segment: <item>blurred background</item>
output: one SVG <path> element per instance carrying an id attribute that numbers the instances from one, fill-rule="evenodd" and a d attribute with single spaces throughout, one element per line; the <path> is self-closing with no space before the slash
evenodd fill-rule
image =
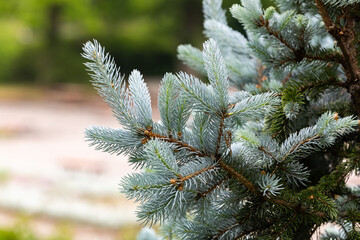
<path id="1" fill-rule="evenodd" d="M 132 171 L 124 156 L 114 156 L 93 150 L 84 140 L 83 132 L 86 127 L 96 125 L 119 127 L 110 110 L 96 94 L 92 88 L 80 55 L 82 46 L 88 40 L 97 39 L 115 59 L 124 74 L 128 75 L 132 69 L 136 68 L 144 74 L 152 95 L 155 121 L 160 117 L 156 109 L 156 98 L 159 81 L 165 72 L 174 72 L 187 69 L 176 59 L 176 48 L 179 44 L 188 43 L 200 48 L 205 39 L 202 34 L 202 23 L 201 0 L 61 0 L 7 0 L 0 3 L 0 240 L 79 240 L 90 239 L 107 240 L 134 239 L 141 228 L 135 217 L 136 205 L 119 193 L 118 187 L 121 177 Z M 241 27 L 228 13 L 229 25 L 241 32 Z M 227 9 L 239 0 L 225 0 L 223 7 Z M 266 7 L 271 1 L 264 1 Z"/>

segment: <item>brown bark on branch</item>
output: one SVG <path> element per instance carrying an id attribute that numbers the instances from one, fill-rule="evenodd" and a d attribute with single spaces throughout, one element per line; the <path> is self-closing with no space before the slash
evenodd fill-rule
<path id="1" fill-rule="evenodd" d="M 194 153 L 198 156 L 202 157 L 206 156 L 203 152 L 197 149 L 182 141 L 177 140 L 170 136 L 166 136 L 154 133 L 150 130 L 145 130 L 141 133 L 146 137 L 143 140 L 144 145 L 148 140 L 153 139 L 157 139 L 168 142 L 173 143 L 180 148 L 184 148 Z"/>
<path id="2" fill-rule="evenodd" d="M 347 80 L 346 83 L 346 87 L 348 91 L 351 95 L 354 106 L 358 116 L 360 119 L 360 70 L 357 55 L 357 49 L 358 41 L 356 37 L 355 26 L 356 20 L 353 14 L 349 13 L 349 10 L 345 8 L 343 9 L 344 15 L 344 19 L 347 24 L 343 27 L 336 24 L 332 21 L 324 3 L 320 0 L 315 0 L 316 5 L 328 31 L 336 40 L 341 50 L 343 55 L 340 63 L 344 69 Z"/>
<path id="3" fill-rule="evenodd" d="M 257 195 L 260 193 L 258 189 L 242 175 L 228 165 L 226 164 L 221 160 L 219 160 L 219 165 L 233 177 L 243 184 L 245 187 L 253 193 Z"/>

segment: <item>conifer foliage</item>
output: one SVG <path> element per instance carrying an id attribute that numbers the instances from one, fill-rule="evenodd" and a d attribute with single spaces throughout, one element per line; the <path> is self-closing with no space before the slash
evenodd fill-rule
<path id="1" fill-rule="evenodd" d="M 134 69 L 127 81 L 111 57 L 97 41 L 87 42 L 83 49 L 94 87 L 109 105 L 122 128 L 116 129 L 95 126 L 86 130 L 87 140 L 98 149 L 111 153 L 128 155 L 130 163 L 141 171 L 127 176 L 121 180 L 121 190 L 129 198 L 139 202 L 138 218 L 146 224 L 161 224 L 164 239 L 309 239 L 322 224 L 331 222 L 337 225 L 336 230 L 324 232 L 320 239 L 359 239 L 360 203 L 360 187 L 348 188 L 345 183 L 351 173 L 360 174 L 360 140 L 359 127 L 360 107 L 360 1 L 320 0 L 276 1 L 276 6 L 263 9 L 259 0 L 243 0 L 231 7 L 230 12 L 243 26 L 246 31 L 246 36 L 228 26 L 221 0 L 203 0 L 204 33 L 208 39 L 201 50 L 187 44 L 178 47 L 178 58 L 197 71 L 208 84 L 194 76 L 183 72 L 165 74 L 161 82 L 158 99 L 161 121 L 153 122 L 149 91 L 140 72 Z M 229 93 L 230 84 L 239 90 Z"/>

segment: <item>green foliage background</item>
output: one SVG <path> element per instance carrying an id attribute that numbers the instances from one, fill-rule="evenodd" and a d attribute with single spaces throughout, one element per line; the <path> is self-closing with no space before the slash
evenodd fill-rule
<path id="1" fill-rule="evenodd" d="M 181 66 L 176 59 L 176 47 L 182 43 L 191 43 L 196 46 L 200 46 L 204 40 L 202 32 L 201 0 L 154 0 L 150 1 L 138 0 L 75 0 L 17 0 L 15 1 L 0 1 L 0 56 L 0 83 L 32 83 L 47 84 L 67 82 L 87 82 L 88 78 L 83 70 L 82 60 L 79 53 L 83 43 L 90 39 L 96 38 L 103 43 L 114 56 L 118 64 L 122 66 L 122 71 L 128 73 L 135 67 L 147 75 L 160 75 L 165 72 L 174 71 Z M 229 7 L 238 0 L 229 0 L 224 2 L 224 9 Z M 234 18 L 230 18 L 230 25 L 239 30 L 239 24 L 235 23 Z M 271 1 L 266 1 L 265 7 Z"/>
<path id="2" fill-rule="evenodd" d="M 15 225 L 7 228 L 0 228 L 0 239 L 3 240 L 68 240 L 72 239 L 72 235 L 70 229 L 69 230 L 67 226 L 58 226 L 55 233 L 52 235 L 48 237 L 44 238 L 45 237 L 40 237 L 36 234 L 34 232 L 31 228 L 28 222 L 28 219 L 20 219 Z"/>

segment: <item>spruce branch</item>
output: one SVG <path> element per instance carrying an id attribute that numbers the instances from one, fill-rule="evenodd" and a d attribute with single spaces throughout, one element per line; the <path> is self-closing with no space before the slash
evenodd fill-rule
<path id="1" fill-rule="evenodd" d="M 340 63 L 340 60 L 338 56 L 332 53 L 332 54 L 314 56 L 308 53 L 306 53 L 306 51 L 304 47 L 298 48 L 294 47 L 283 38 L 279 31 L 276 31 L 270 27 L 268 19 L 265 19 L 263 15 L 260 15 L 260 17 L 258 20 L 258 26 L 260 27 L 264 27 L 270 35 L 274 37 L 294 54 L 296 60 L 292 59 L 288 59 L 284 60 L 279 64 L 280 66 L 288 62 L 292 62 L 295 61 L 299 62 L 304 58 L 314 61 L 314 60 L 318 61 L 335 62 Z"/>
<path id="2" fill-rule="evenodd" d="M 325 81 L 315 82 L 309 82 L 302 86 L 298 89 L 299 94 L 305 93 L 307 91 L 312 89 L 313 88 L 327 86 L 344 87 L 348 86 L 345 83 L 338 81 L 334 78 L 330 78 L 328 79 L 323 80 Z"/>
<path id="3" fill-rule="evenodd" d="M 227 70 L 225 62 L 219 48 L 218 49 L 217 43 L 212 39 L 210 39 L 203 44 L 203 56 L 205 69 L 207 73 L 210 83 L 216 94 L 216 98 L 218 105 L 220 111 L 226 111 L 228 104 L 229 99 L 228 98 L 228 93 L 229 83 Z"/>
<path id="4" fill-rule="evenodd" d="M 171 222 L 171 237 L 183 239 L 300 238 L 309 238 L 316 227 L 329 221 L 338 221 L 349 237 L 353 236 L 359 205 L 359 190 L 347 189 L 345 185 L 346 179 L 352 171 L 359 171 L 359 135 L 344 136 L 359 127 L 359 120 L 354 120 L 352 107 L 360 113 L 360 92 L 358 56 L 359 41 L 358 37 L 359 21 L 356 11 L 360 6 L 356 0 L 347 3 L 339 0 L 314 0 L 315 4 L 308 1 L 278 1 L 280 13 L 273 6 L 263 11 L 260 0 L 243 0 L 231 8 L 231 14 L 243 24 L 247 37 L 228 26 L 225 13 L 221 6 L 222 0 L 203 0 L 205 35 L 210 39 L 204 43 L 202 51 L 189 45 L 178 46 L 178 55 L 184 62 L 208 77 L 209 84 L 187 73 L 167 74 L 162 78 L 158 99 L 161 121 L 155 123 L 151 118 L 151 99 L 143 77 L 138 70 L 132 71 L 127 82 L 112 59 L 96 41 L 85 44 L 83 56 L 90 60 L 86 65 L 92 73 L 93 83 L 110 107 L 124 129 L 93 127 L 86 130 L 87 140 L 98 149 L 112 153 L 130 155 L 129 162 L 147 171 L 130 174 L 121 180 L 122 191 L 130 198 L 140 202 L 138 218 L 146 223 Z M 312 165 L 323 159 L 327 161 L 321 167 L 331 164 L 337 168 L 322 177 L 318 183 L 311 182 L 314 177 Z M 244 91 L 229 92 L 229 80 Z M 264 128 L 264 118 L 269 119 L 273 137 Z M 326 26 L 318 19 L 316 11 L 320 12 Z M 350 94 L 339 91 L 345 87 Z M 351 94 L 354 105 L 349 104 Z M 311 160 L 319 155 L 316 162 Z"/>
<path id="5" fill-rule="evenodd" d="M 264 27 L 270 35 L 274 36 L 276 39 L 280 41 L 280 43 L 281 43 L 293 52 L 295 53 L 297 50 L 292 46 L 281 36 L 279 31 L 274 31 L 269 25 L 269 20 L 264 18 L 263 14 L 262 16 L 261 14 L 260 16 L 257 23 L 258 23 L 258 27 Z"/>
<path id="6" fill-rule="evenodd" d="M 259 94 L 249 97 L 245 98 L 237 103 L 235 105 L 233 108 L 231 108 L 227 115 L 230 116 L 238 116 L 250 114 L 254 114 L 255 115 L 258 110 L 263 108 L 268 107 L 267 110 L 271 110 L 273 106 L 279 105 L 280 101 L 278 98 L 278 93 L 268 92 L 266 93 Z"/>
<path id="7" fill-rule="evenodd" d="M 290 225 L 291 224 L 293 223 L 298 213 L 296 212 L 295 212 L 290 219 L 284 226 L 276 235 L 274 238 L 274 239 L 278 239 L 278 237 L 282 237 L 281 236 L 286 230 Z"/>
<path id="8" fill-rule="evenodd" d="M 359 6 L 360 2 L 359 0 L 348 0 L 344 1 L 338 0 L 324 0 L 325 3 L 331 5 L 332 7 L 341 8 L 339 9 L 346 7 L 354 7 Z"/>
<path id="9" fill-rule="evenodd" d="M 209 113 L 218 113 L 221 111 L 221 107 L 217 105 L 216 98 L 214 93 L 207 85 L 202 82 L 197 78 L 191 75 L 181 72 L 177 74 L 177 76 L 179 81 L 177 83 L 179 87 L 183 92 L 190 102 L 195 110 L 201 111 Z"/>
<path id="10" fill-rule="evenodd" d="M 227 24 L 226 13 L 226 11 L 222 9 L 221 4 L 222 6 L 222 1 L 220 0 L 204 0 L 202 3 L 203 7 L 204 19 L 207 20 L 213 19 L 221 23 L 226 24 Z"/>
<path id="11" fill-rule="evenodd" d="M 95 146 L 95 150 L 101 150 L 107 152 L 111 154 L 115 153 L 116 154 L 130 154 L 136 151 L 140 148 L 141 144 L 141 136 L 136 133 L 122 129 L 116 129 L 94 126 L 86 129 L 85 132 L 86 141 L 90 142 L 90 146 Z"/>
<path id="12" fill-rule="evenodd" d="M 228 26 L 215 20 L 207 20 L 204 22 L 204 26 L 205 30 L 204 33 L 209 39 L 213 39 L 217 42 L 218 46 L 222 52 L 227 52 L 231 51 L 233 56 L 242 55 L 244 58 L 248 54 L 247 43 L 247 39 L 240 33 L 234 30 Z M 226 59 L 227 54 L 224 58 Z"/>
<path id="13" fill-rule="evenodd" d="M 167 131 L 170 137 L 173 135 L 177 135 L 179 140 L 180 139 L 185 128 L 186 124 L 189 119 L 191 112 L 191 106 L 188 101 L 180 91 L 178 90 L 176 82 L 177 82 L 177 78 L 174 74 L 166 73 L 162 80 L 159 91 L 158 100 L 158 106 L 160 114 L 162 124 L 167 128 Z"/>
<path id="14" fill-rule="evenodd" d="M 179 60 L 180 60 L 186 65 L 203 75 L 206 75 L 206 72 L 204 68 L 204 63 L 203 59 L 202 52 L 198 49 L 189 44 L 185 44 L 187 45 L 179 45 L 177 49 L 177 56 Z"/>
<path id="15" fill-rule="evenodd" d="M 317 134 L 317 135 L 310 137 L 304 140 L 303 140 L 297 144 L 292 147 L 284 156 L 281 160 L 281 162 L 285 160 L 288 156 L 297 150 L 298 150 L 298 148 L 307 143 L 312 142 L 312 141 L 320 138 L 320 135 Z"/>
<path id="16" fill-rule="evenodd" d="M 327 216 L 328 215 L 324 212 L 318 211 L 314 211 L 312 208 L 312 206 L 307 207 L 301 204 L 302 203 L 297 203 L 289 201 L 286 201 L 282 199 L 276 198 L 270 198 L 267 200 L 275 204 L 280 205 L 293 210 L 296 212 L 305 214 L 308 213 L 309 213 L 321 218 L 326 218 Z"/>

